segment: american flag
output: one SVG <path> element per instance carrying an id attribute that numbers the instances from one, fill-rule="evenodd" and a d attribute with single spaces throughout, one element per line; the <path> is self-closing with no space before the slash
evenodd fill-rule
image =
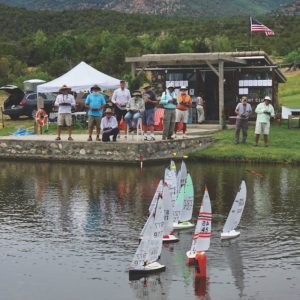
<path id="1" fill-rule="evenodd" d="M 270 29 L 266 26 L 254 19 L 250 18 L 251 26 L 251 32 L 264 32 L 265 34 L 265 36 L 275 35 L 274 31 Z"/>

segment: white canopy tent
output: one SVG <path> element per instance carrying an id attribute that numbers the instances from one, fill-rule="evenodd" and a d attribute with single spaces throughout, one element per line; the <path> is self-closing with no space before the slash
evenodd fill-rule
<path id="1" fill-rule="evenodd" d="M 45 93 L 58 92 L 59 88 L 64 84 L 71 87 L 72 91 L 79 92 L 84 90 L 88 90 L 95 84 L 99 85 L 102 90 L 115 89 L 119 87 L 120 81 L 119 79 L 114 78 L 99 71 L 84 62 L 79 63 L 79 64 L 63 75 L 49 82 L 42 84 L 38 85 L 37 90 L 38 93 Z"/>

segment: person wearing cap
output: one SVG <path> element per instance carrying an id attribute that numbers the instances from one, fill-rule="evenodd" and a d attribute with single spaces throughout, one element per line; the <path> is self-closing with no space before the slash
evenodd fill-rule
<path id="1" fill-rule="evenodd" d="M 88 141 L 92 141 L 92 134 L 94 127 L 95 125 L 96 127 L 96 141 L 100 141 L 100 123 L 103 112 L 103 108 L 105 107 L 106 103 L 105 99 L 104 98 L 101 93 L 100 94 L 101 89 L 98 85 L 94 85 L 91 89 L 91 93 L 87 96 L 85 103 L 85 106 L 88 110 L 88 132 L 89 134 Z"/>
<path id="2" fill-rule="evenodd" d="M 142 96 L 143 96 L 144 101 L 145 105 L 145 109 L 143 113 L 142 114 L 142 120 L 144 136 L 144 140 L 153 141 L 155 140 L 154 131 L 154 119 L 155 107 L 158 103 L 158 100 L 156 100 L 156 96 L 154 92 L 151 89 L 151 85 L 147 83 L 145 83 L 142 87 L 144 91 Z M 150 136 L 148 136 L 148 128 L 150 131 Z"/>
<path id="3" fill-rule="evenodd" d="M 162 104 L 164 108 L 163 125 L 163 131 L 162 140 L 171 139 L 173 139 L 173 135 L 175 126 L 176 113 L 177 99 L 176 94 L 174 90 L 174 85 L 171 83 L 169 83 L 165 92 L 164 91 L 161 97 L 160 104 Z"/>
<path id="4" fill-rule="evenodd" d="M 132 95 L 134 96 L 128 101 L 126 108 L 127 108 L 127 112 L 125 116 L 125 121 L 129 127 L 129 132 L 135 131 L 137 127 L 137 124 L 138 120 L 141 116 L 145 109 L 145 105 L 144 101 L 142 97 L 142 93 L 139 91 L 134 91 Z M 133 120 L 133 125 L 132 123 Z"/>
<path id="5" fill-rule="evenodd" d="M 126 105 L 127 107 L 127 104 L 131 98 L 131 96 L 130 92 L 126 87 L 126 82 L 123 80 L 121 80 L 120 83 L 120 88 L 116 89 L 113 93 L 111 100 L 112 102 L 115 106 L 115 112 L 118 123 L 124 118 L 127 112 Z M 125 135 L 127 130 L 126 125 L 125 126 Z"/>
<path id="6" fill-rule="evenodd" d="M 101 123 L 102 139 L 103 142 L 109 142 L 110 140 L 110 136 L 113 136 L 113 141 L 116 142 L 117 135 L 119 134 L 118 122 L 115 116 L 113 116 L 111 108 L 106 108 L 104 115 L 105 116 L 101 119 Z"/>
<path id="7" fill-rule="evenodd" d="M 71 88 L 66 85 L 64 85 L 59 89 L 59 93 L 54 104 L 54 106 L 58 106 L 58 110 L 57 125 L 58 123 L 57 131 L 57 135 L 58 135 L 56 139 L 57 141 L 61 140 L 61 134 L 62 128 L 64 125 L 64 123 L 67 127 L 68 133 L 68 140 L 71 141 L 74 139 L 71 137 L 72 131 L 72 106 L 73 108 L 77 105 L 76 104 L 74 96 L 69 92 L 71 92 Z"/>
<path id="8" fill-rule="evenodd" d="M 180 121 L 182 121 L 183 125 L 183 137 L 186 137 L 186 133 L 188 120 L 189 114 L 189 109 L 192 105 L 192 101 L 191 97 L 187 94 L 188 89 L 185 85 L 180 88 L 180 92 L 177 98 L 178 104 L 176 108 L 175 134 L 175 138 L 178 130 L 178 126 Z"/>
<path id="9" fill-rule="evenodd" d="M 272 99 L 268 96 L 264 96 L 264 102 L 258 104 L 255 110 L 257 117 L 255 129 L 255 142 L 254 146 L 258 146 L 258 145 L 260 134 L 264 134 L 264 141 L 265 147 L 268 147 L 269 143 L 269 139 L 268 139 L 270 128 L 270 118 L 275 116 L 274 108 L 271 104 Z"/>
<path id="10" fill-rule="evenodd" d="M 239 144 L 240 138 L 240 131 L 242 128 L 242 141 L 245 145 L 247 139 L 248 121 L 249 117 L 251 114 L 252 110 L 251 106 L 247 101 L 247 97 L 243 96 L 240 103 L 236 106 L 235 112 L 237 116 L 236 121 L 235 141 L 236 144 Z"/>

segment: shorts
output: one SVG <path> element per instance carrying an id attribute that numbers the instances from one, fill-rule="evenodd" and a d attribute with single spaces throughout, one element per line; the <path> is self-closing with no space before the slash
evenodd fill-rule
<path id="1" fill-rule="evenodd" d="M 153 108 L 149 108 L 151 109 L 147 109 L 143 112 L 141 118 L 142 116 L 142 121 L 143 125 L 152 126 L 154 125 L 154 117 L 155 109 Z"/>
<path id="2" fill-rule="evenodd" d="M 127 112 L 127 110 L 126 109 L 122 110 L 117 106 L 115 105 L 114 111 L 116 116 L 117 121 L 120 122 L 123 117 L 123 120 L 125 116 Z"/>
<path id="3" fill-rule="evenodd" d="M 256 122 L 255 130 L 255 134 L 260 134 L 269 135 L 270 127 L 270 123 L 266 123 Z"/>
<path id="4" fill-rule="evenodd" d="M 59 113 L 57 118 L 57 122 L 58 126 L 62 126 L 66 125 L 68 127 L 72 126 L 72 114 L 70 113 Z"/>
<path id="5" fill-rule="evenodd" d="M 183 111 L 178 109 L 176 109 L 176 118 L 175 122 L 178 123 L 182 120 L 182 122 L 186 124 L 188 123 L 189 111 L 187 110 Z"/>
<path id="6" fill-rule="evenodd" d="M 96 128 L 100 128 L 100 124 L 101 118 L 100 116 L 94 116 L 88 115 L 88 128 L 94 128 L 92 127 L 96 126 Z"/>

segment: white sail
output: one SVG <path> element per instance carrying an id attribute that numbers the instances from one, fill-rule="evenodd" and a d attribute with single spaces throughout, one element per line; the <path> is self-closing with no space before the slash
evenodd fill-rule
<path id="1" fill-rule="evenodd" d="M 187 170 L 185 162 L 182 159 L 181 167 L 178 173 L 177 178 L 177 182 L 179 189 L 180 191 L 180 189 L 184 184 L 185 186 L 187 175 Z"/>
<path id="2" fill-rule="evenodd" d="M 147 262 L 148 258 L 148 253 L 150 245 L 150 240 L 152 236 L 153 232 L 154 224 L 155 219 L 154 214 L 155 211 L 153 211 L 148 218 L 146 223 L 144 227 L 143 238 L 142 238 L 134 256 L 132 263 L 130 265 L 130 269 L 134 269 L 136 270 L 143 269 Z"/>
<path id="3" fill-rule="evenodd" d="M 153 226 L 151 223 L 152 230 L 152 234 L 150 238 L 149 245 L 149 247 L 147 255 L 147 262 L 151 263 L 156 261 L 159 257 L 161 253 L 162 247 L 163 236 L 164 224 L 164 208 L 163 199 L 161 195 L 158 200 L 155 212 L 155 216 Z"/>
<path id="4" fill-rule="evenodd" d="M 173 224 L 177 224 L 179 221 L 182 210 L 184 203 L 184 186 L 182 186 L 179 192 L 173 207 Z"/>
<path id="5" fill-rule="evenodd" d="M 194 199 L 194 189 L 192 179 L 190 175 L 191 174 L 188 174 L 186 180 L 186 182 L 184 186 L 184 201 L 180 217 L 179 221 L 182 222 L 188 221 L 191 220 L 193 211 Z"/>
<path id="6" fill-rule="evenodd" d="M 163 181 L 161 180 L 156 190 L 155 194 L 149 207 L 149 215 L 156 209 L 158 198 L 161 197 L 163 190 Z M 140 234 L 141 239 L 144 235 L 145 230 L 146 230 L 149 225 L 149 223 L 151 219 L 149 218 L 148 218 Z"/>
<path id="7" fill-rule="evenodd" d="M 205 189 L 205 193 L 204 193 L 202 205 L 201 205 L 199 213 L 195 230 L 195 234 L 193 236 L 193 240 L 191 250 L 191 254 L 196 254 L 196 252 L 203 251 L 208 251 L 210 244 L 212 215 L 210 198 L 206 187 Z"/>
<path id="8" fill-rule="evenodd" d="M 171 192 L 169 188 L 166 183 L 163 189 L 163 194 L 164 212 L 164 228 L 163 235 L 169 235 L 171 232 L 173 228 L 173 207 L 172 203 Z"/>
<path id="9" fill-rule="evenodd" d="M 143 270 L 148 265 L 156 261 L 159 257 L 161 253 L 162 247 L 162 242 L 164 223 L 164 210 L 162 196 L 160 195 L 155 208 L 150 215 L 147 220 L 146 224 L 144 228 L 143 236 L 134 256 L 132 263 L 130 265 L 130 270 Z"/>
<path id="10" fill-rule="evenodd" d="M 157 201 L 159 194 L 161 194 L 163 190 L 163 180 L 160 180 L 160 181 L 157 187 L 156 191 L 149 207 L 149 214 L 151 214 L 151 213 L 156 206 L 157 202 Z"/>
<path id="11" fill-rule="evenodd" d="M 223 233 L 232 231 L 233 230 L 237 227 L 239 223 L 245 206 L 246 200 L 246 193 L 247 193 L 245 181 L 242 181 L 241 186 L 240 184 L 240 189 L 236 196 L 229 214 L 227 219 L 223 228 Z"/>
<path id="12" fill-rule="evenodd" d="M 175 167 L 165 168 L 164 181 L 167 185 L 171 193 L 171 195 L 172 205 L 174 206 L 175 201 L 177 197 L 177 192 L 178 194 L 177 187 L 176 170 L 176 166 L 174 170 L 174 168 Z"/>
<path id="13" fill-rule="evenodd" d="M 174 161 L 172 159 L 170 162 L 170 168 L 169 166 L 170 169 L 175 171 L 176 174 L 176 165 Z"/>

